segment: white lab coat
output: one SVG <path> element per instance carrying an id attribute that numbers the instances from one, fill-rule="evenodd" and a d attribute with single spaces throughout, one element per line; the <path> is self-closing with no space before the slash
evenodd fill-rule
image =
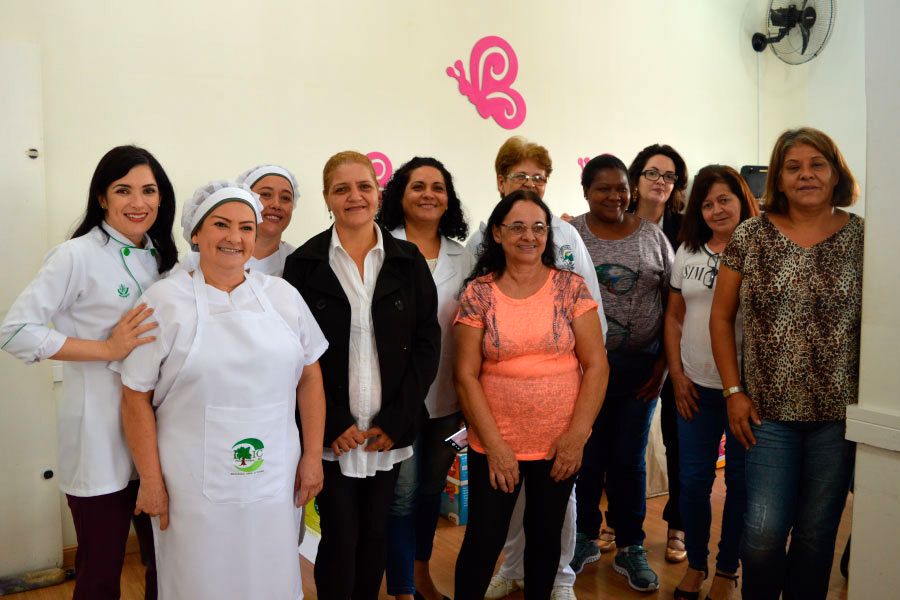
<path id="1" fill-rule="evenodd" d="M 452 327 L 458 306 L 458 297 L 465 279 L 470 275 L 475 263 L 474 255 L 461 244 L 446 237 L 442 237 L 437 264 L 432 274 L 437 289 L 438 301 L 437 318 L 442 331 L 441 356 L 438 371 L 424 402 L 431 418 L 443 417 L 459 411 L 459 404 L 453 381 L 453 364 L 456 351 Z M 393 237 L 406 240 L 405 228 L 401 226 L 390 232 Z"/>
<path id="2" fill-rule="evenodd" d="M 245 265 L 246 269 L 277 277 L 282 276 L 286 259 L 296 248 L 286 242 L 281 242 L 278 249 L 274 253 L 267 257 L 262 259 L 250 258 Z M 181 269 L 189 272 L 194 270 L 199 264 L 199 253 L 195 251 L 190 251 L 177 266 Z"/>
<path id="3" fill-rule="evenodd" d="M 582 276 L 588 289 L 598 305 L 598 313 L 605 343 L 608 327 L 603 308 L 603 304 L 596 272 L 591 258 L 583 241 L 577 231 L 572 225 L 553 214 L 551 224 L 554 239 L 555 263 L 557 268 L 572 271 Z M 478 229 L 468 238 L 466 246 L 473 255 L 477 256 L 486 228 L 486 223 L 481 222 Z"/>
<path id="4" fill-rule="evenodd" d="M 136 248 L 122 235 L 104 223 L 109 238 L 97 227 L 83 236 L 67 241 L 51 250 L 38 274 L 12 305 L 0 329 L 2 348 L 29 364 L 51 357 L 60 350 L 68 337 L 92 340 L 105 340 L 124 313 L 134 307 L 145 289 L 159 279 L 156 251 L 147 237 L 144 249 Z M 64 393 L 58 411 L 59 488 L 72 496 L 96 496 L 125 489 L 134 472 L 129 449 L 124 438 L 120 414 L 121 382 L 118 374 L 108 369 L 105 361 L 64 361 Z"/>
<path id="5" fill-rule="evenodd" d="M 199 269 L 190 275 L 182 270 L 149 290 L 144 299 L 158 310 L 161 336 L 119 364 L 124 385 L 139 391 L 154 389 L 160 462 L 169 497 L 170 528 L 160 531 L 158 519 L 153 519 L 160 599 L 241 598 L 274 598 L 294 600 L 302 596 L 296 553 L 301 511 L 293 505 L 293 484 L 300 453 L 299 436 L 294 418 L 297 386 L 303 367 L 316 361 L 328 344 L 299 293 L 282 280 L 251 271 L 243 284 L 228 294 L 206 285 Z"/>

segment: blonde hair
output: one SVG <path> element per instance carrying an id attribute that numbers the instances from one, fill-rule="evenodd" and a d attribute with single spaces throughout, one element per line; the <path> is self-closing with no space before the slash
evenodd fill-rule
<path id="1" fill-rule="evenodd" d="M 808 145 L 822 153 L 838 176 L 838 181 L 833 190 L 832 205 L 836 207 L 847 207 L 855 204 L 860 192 L 859 187 L 842 154 L 833 140 L 825 133 L 817 129 L 808 127 L 784 131 L 776 142 L 771 155 L 764 197 L 764 208 L 767 213 L 784 214 L 788 212 L 788 200 L 784 193 L 777 188 L 787 152 L 796 145 Z"/>
<path id="2" fill-rule="evenodd" d="M 333 174 L 336 169 L 344 164 L 353 163 L 360 164 L 368 168 L 373 180 L 377 185 L 377 179 L 374 167 L 370 159 L 365 155 L 355 151 L 342 151 L 329 158 L 324 167 L 323 172 L 323 193 L 327 195 Z"/>
<path id="3" fill-rule="evenodd" d="M 496 175 L 506 177 L 513 166 L 525 160 L 533 160 L 545 171 L 548 178 L 552 171 L 552 161 L 546 148 L 538 144 L 531 142 L 520 136 L 512 136 L 499 148 L 495 163 L 495 169 Z"/>

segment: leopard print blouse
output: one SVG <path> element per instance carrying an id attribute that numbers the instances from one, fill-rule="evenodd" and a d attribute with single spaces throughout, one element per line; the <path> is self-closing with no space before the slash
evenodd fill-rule
<path id="1" fill-rule="evenodd" d="M 857 403 L 864 234 L 863 219 L 851 213 L 848 223 L 830 237 L 808 249 L 799 246 L 783 235 L 765 215 L 750 219 L 739 225 L 721 257 L 722 263 L 741 274 L 740 303 L 743 316 L 743 381 L 761 418 L 780 421 L 825 421 L 846 419 L 846 405 Z"/>

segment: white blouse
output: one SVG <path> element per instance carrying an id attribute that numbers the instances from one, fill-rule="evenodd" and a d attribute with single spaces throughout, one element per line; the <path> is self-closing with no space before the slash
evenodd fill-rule
<path id="1" fill-rule="evenodd" d="M 362 279 L 353 260 L 341 244 L 336 230 L 332 233 L 329 251 L 329 265 L 335 274 L 349 302 L 351 310 L 348 375 L 349 409 L 356 422 L 357 428 L 363 431 L 369 428 L 381 407 L 382 391 L 372 312 L 372 303 L 376 282 L 384 261 L 384 248 L 381 230 L 376 226 L 377 242 L 365 257 Z M 327 448 L 323 451 L 323 460 L 338 461 L 343 475 L 357 478 L 373 476 L 379 471 L 390 471 L 396 464 L 412 456 L 413 450 L 411 446 L 382 452 L 366 452 L 363 445 L 337 457 L 331 449 Z"/>

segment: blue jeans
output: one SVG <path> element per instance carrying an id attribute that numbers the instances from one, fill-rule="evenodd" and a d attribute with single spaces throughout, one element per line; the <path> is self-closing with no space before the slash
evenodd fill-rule
<path id="1" fill-rule="evenodd" d="M 741 596 L 746 600 L 777 600 L 782 593 L 785 600 L 824 600 L 827 594 L 837 532 L 849 487 L 856 445 L 845 439 L 845 421 L 804 422 L 765 421 L 761 425 L 751 427 L 758 443 L 746 453 L 747 509 L 741 551 L 744 581 Z M 789 533 L 790 549 L 784 552 Z"/>
<path id="2" fill-rule="evenodd" d="M 411 594 L 415 593 L 414 576 L 414 560 L 426 561 L 430 560 L 440 507 L 441 494 L 445 485 L 446 477 L 456 452 L 443 441 L 459 429 L 461 420 L 460 412 L 448 416 L 430 419 L 425 423 L 415 443 L 413 456 L 402 463 L 389 516 L 387 538 L 387 591 L 389 595 Z"/>
<path id="3" fill-rule="evenodd" d="M 576 484 L 576 503 L 577 507 L 576 530 L 591 539 L 598 538 L 602 517 L 598 506 L 605 485 L 609 504 L 609 513 L 616 531 L 617 546 L 622 547 L 644 543 L 643 523 L 646 513 L 646 465 L 645 456 L 651 419 L 657 403 L 657 399 L 647 402 L 636 398 L 636 393 L 650 377 L 655 358 L 651 355 L 630 355 L 625 359 L 611 354 L 609 384 L 602 408 L 592 428 L 592 433 L 585 446 L 582 465 Z"/>
<path id="4" fill-rule="evenodd" d="M 680 455 L 680 481 L 681 485 L 680 508 L 685 534 L 685 542 L 690 568 L 707 571 L 708 548 L 712 516 L 710 498 L 715 475 L 720 440 L 724 431 L 726 438 L 726 454 L 725 479 L 727 491 L 722 518 L 722 526 L 716 569 L 730 573 L 737 572 L 740 543 L 746 507 L 745 462 L 745 450 L 733 436 L 728 425 L 726 404 L 721 390 L 708 388 L 697 385 L 699 413 L 695 413 L 691 421 L 687 421 L 679 413 L 677 420 Z"/>

